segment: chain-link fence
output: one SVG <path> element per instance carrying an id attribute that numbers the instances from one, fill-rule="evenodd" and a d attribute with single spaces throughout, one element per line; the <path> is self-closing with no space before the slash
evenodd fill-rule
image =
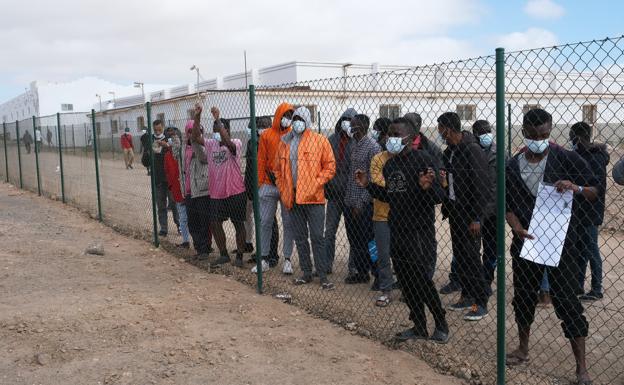
<path id="1" fill-rule="evenodd" d="M 621 188 L 610 178 L 612 165 L 622 157 L 622 38 L 618 38 L 482 57 L 395 71 L 238 90 L 214 90 L 118 110 L 36 118 L 4 124 L 0 174 L 10 183 L 60 199 L 85 210 L 123 232 L 153 240 L 204 268 L 208 265 L 357 332 L 415 352 L 434 366 L 476 383 L 506 382 L 525 384 L 584 380 L 585 363 L 595 383 L 621 384 L 624 370 L 622 297 Z M 521 243 L 526 230 L 538 239 Z M 505 256 L 496 251 L 505 241 Z"/>

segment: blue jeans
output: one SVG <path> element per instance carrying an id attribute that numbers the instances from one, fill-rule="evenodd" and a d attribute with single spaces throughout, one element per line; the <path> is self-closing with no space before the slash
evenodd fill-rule
<path id="1" fill-rule="evenodd" d="M 550 286 L 548 278 L 548 267 L 545 267 L 544 269 L 544 273 L 542 279 L 540 287 L 540 290 L 543 292 L 550 292 Z"/>
<path id="2" fill-rule="evenodd" d="M 588 263 L 589 262 L 591 273 L 591 292 L 602 293 L 602 259 L 598 244 L 598 226 L 592 225 L 585 227 L 585 242 L 583 242 L 585 248 L 579 253 L 579 261 L 580 269 L 579 280 L 580 288 L 583 289 L 585 281 L 585 275 Z"/>
<path id="3" fill-rule="evenodd" d="M 190 238 L 188 226 L 188 220 L 187 216 L 186 207 L 184 203 L 176 203 L 176 207 L 178 212 L 179 218 L 181 237 L 182 235 L 183 242 L 188 243 Z"/>

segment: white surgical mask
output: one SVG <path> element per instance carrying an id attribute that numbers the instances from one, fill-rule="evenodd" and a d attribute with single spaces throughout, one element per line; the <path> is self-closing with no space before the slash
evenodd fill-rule
<path id="1" fill-rule="evenodd" d="M 402 143 L 404 138 L 398 137 L 390 137 L 387 139 L 386 146 L 387 150 L 392 154 L 396 154 L 400 153 L 404 149 L 406 145 Z"/>
<path id="2" fill-rule="evenodd" d="M 378 141 L 380 136 L 380 131 L 376 130 L 373 129 L 371 133 L 371 137 L 375 140 Z"/>
<path id="3" fill-rule="evenodd" d="M 539 140 L 533 140 L 526 138 L 525 139 L 525 143 L 528 148 L 529 151 L 535 154 L 541 154 L 548 148 L 549 144 L 549 139 Z"/>
<path id="4" fill-rule="evenodd" d="M 291 120 L 286 117 L 282 117 L 281 122 L 280 121 L 281 125 L 282 128 L 286 128 L 290 126 L 291 124 Z"/>
<path id="5" fill-rule="evenodd" d="M 294 131 L 298 134 L 300 134 L 304 132 L 306 127 L 305 126 L 305 122 L 298 120 L 292 122 L 292 127 Z"/>
<path id="6" fill-rule="evenodd" d="M 489 147 L 492 145 L 493 141 L 493 134 L 491 133 L 487 133 L 479 136 L 479 140 L 482 147 Z"/>
<path id="7" fill-rule="evenodd" d="M 351 136 L 349 133 L 350 133 L 351 124 L 350 121 L 346 120 L 345 120 L 341 122 L 341 129 L 346 133 Z"/>
<path id="8" fill-rule="evenodd" d="M 165 137 L 164 133 L 160 133 L 162 134 L 154 134 L 155 138 L 159 140 L 161 140 L 165 138 Z"/>
<path id="9" fill-rule="evenodd" d="M 217 140 L 215 141 L 221 142 L 221 137 L 220 133 L 216 132 L 214 133 L 213 134 L 213 139 Z"/>

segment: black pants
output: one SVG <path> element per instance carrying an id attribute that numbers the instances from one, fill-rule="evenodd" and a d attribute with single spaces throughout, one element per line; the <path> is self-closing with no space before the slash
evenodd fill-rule
<path id="1" fill-rule="evenodd" d="M 538 301 L 538 293 L 545 270 L 547 270 L 550 287 L 550 294 L 557 317 L 562 321 L 561 325 L 566 338 L 584 337 L 588 336 L 588 323 L 583 313 L 583 307 L 576 294 L 578 287 L 578 255 L 583 249 L 578 247 L 579 238 L 572 226 L 568 230 L 560 262 L 557 267 L 548 267 L 517 257 L 513 257 L 512 261 L 514 293 L 513 302 L 516 323 L 521 328 L 530 326 L 534 320 L 535 311 Z"/>
<path id="2" fill-rule="evenodd" d="M 155 195 L 157 206 L 158 215 L 158 219 L 160 226 L 161 231 L 168 232 L 168 218 L 167 210 L 170 209 L 173 215 L 174 222 L 179 228 L 179 218 L 176 205 L 172 195 L 168 188 L 167 183 L 165 182 L 163 183 L 156 184 L 156 188 Z"/>
<path id="3" fill-rule="evenodd" d="M 487 294 L 486 285 L 480 251 L 481 241 L 481 237 L 474 237 L 469 231 L 469 225 L 473 222 L 473 218 L 469 218 L 459 205 L 452 202 L 447 204 L 451 235 L 453 256 L 456 262 L 457 274 L 462 290 L 462 296 L 473 300 L 478 305 L 483 306 L 487 306 Z"/>
<path id="4" fill-rule="evenodd" d="M 483 248 L 482 259 L 486 284 L 490 287 L 494 279 L 494 273 L 497 265 L 496 228 L 496 216 L 491 216 L 483 221 L 481 229 L 482 231 L 482 244 Z"/>
<path id="5" fill-rule="evenodd" d="M 189 194 L 186 198 L 186 206 L 189 231 L 193 240 L 193 245 L 197 253 L 200 254 L 208 253 L 210 248 L 211 240 L 209 213 L 210 198 L 206 196 L 191 198 Z"/>
<path id="6" fill-rule="evenodd" d="M 357 273 L 363 275 L 367 275 L 371 269 L 371 261 L 368 249 L 368 243 L 374 239 L 373 223 L 372 219 L 373 211 L 373 206 L 371 202 L 363 206 L 359 215 L 354 216 L 352 212 L 352 208 L 345 206 L 344 210 L 345 224 L 349 244 L 351 249 L 349 255 L 354 260 L 348 264 L 354 266 Z"/>
<path id="7" fill-rule="evenodd" d="M 271 236 L 270 250 L 269 254 L 266 260 L 271 263 L 277 264 L 279 260 L 278 250 L 279 238 L 279 230 L 276 217 L 274 219 Z"/>
<path id="8" fill-rule="evenodd" d="M 437 328 L 448 332 L 448 326 L 445 319 L 445 311 L 442 306 L 439 296 L 432 278 L 431 272 L 434 268 L 436 252 L 435 231 L 432 231 L 433 235 L 425 236 L 424 232 L 418 235 L 414 232 L 407 237 L 398 237 L 394 236 L 391 240 L 391 256 L 396 274 L 407 305 L 410 310 L 409 318 L 414 322 L 414 328 L 417 333 L 423 334 L 427 333 L 427 322 L 425 312 L 425 305 L 432 314 Z"/>

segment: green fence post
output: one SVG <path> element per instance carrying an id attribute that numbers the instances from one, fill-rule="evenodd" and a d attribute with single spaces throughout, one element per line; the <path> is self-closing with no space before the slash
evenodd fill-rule
<path id="1" fill-rule="evenodd" d="M 252 160 L 251 164 L 252 168 L 252 181 L 253 201 L 254 221 L 256 240 L 256 252 L 257 274 L 257 290 L 260 295 L 263 291 L 263 281 L 261 243 L 261 225 L 259 201 L 258 186 L 258 166 L 257 157 L 258 139 L 256 122 L 255 99 L 255 87 L 252 83 L 249 87 L 250 114 L 251 128 L 251 156 Z"/>
<path id="2" fill-rule="evenodd" d="M 112 121 L 113 123 L 112 119 L 110 122 L 111 132 L 111 144 L 112 158 L 114 161 L 115 157 L 114 141 L 114 137 L 112 127 Z"/>
<path id="3" fill-rule="evenodd" d="M 149 147 L 148 149 L 150 156 L 150 164 L 151 200 L 152 206 L 153 228 L 153 240 L 155 247 L 159 247 L 158 225 L 157 216 L 157 209 L 155 193 L 156 188 L 155 181 L 154 162 L 153 139 L 152 129 L 151 110 L 151 103 L 146 101 L 145 107 L 146 105 L 147 130 Z"/>
<path id="4" fill-rule="evenodd" d="M 22 165 L 21 158 L 20 139 L 19 126 L 19 122 L 20 121 L 16 120 L 16 132 L 17 146 L 18 160 L 19 180 L 20 189 L 23 189 Z"/>
<path id="5" fill-rule="evenodd" d="M 72 151 L 75 156 L 75 149 L 76 151 L 75 144 L 75 135 L 74 124 L 71 125 L 72 133 L 72 147 L 73 151 Z"/>
<path id="6" fill-rule="evenodd" d="M 95 164 L 96 185 L 97 193 L 97 200 L 98 218 L 99 222 L 103 220 L 102 212 L 101 199 L 100 181 L 99 172 L 99 162 L 97 142 L 96 140 L 93 140 L 93 144 Z M 95 116 L 95 111 L 93 108 L 91 111 L 91 117 L 93 137 L 94 139 L 97 135 Z M 85 125 L 85 134 L 86 132 L 86 122 Z M 85 149 L 87 147 L 85 144 Z"/>
<path id="7" fill-rule="evenodd" d="M 33 114 L 32 118 L 33 136 L 35 144 L 34 149 L 35 149 L 36 171 L 37 183 L 37 187 L 38 195 L 41 196 L 40 174 L 39 163 L 39 151 L 37 138 L 36 125 L 36 118 Z"/>
<path id="8" fill-rule="evenodd" d="M 512 129 L 511 108 L 511 103 L 507 103 L 507 115 L 508 133 L 507 142 L 508 146 L 507 147 L 508 157 L 512 157 Z"/>
<path id="9" fill-rule="evenodd" d="M 503 48 L 496 48 L 496 119 L 497 173 L 497 245 L 497 385 L 505 385 L 505 350 L 506 346 L 505 341 L 505 289 L 506 285 L 505 268 L 505 139 L 505 60 Z"/>
<path id="10" fill-rule="evenodd" d="M 5 165 L 5 178 L 7 183 L 9 183 L 9 176 L 8 169 L 9 171 L 8 164 L 8 154 L 6 136 L 6 124 L 7 123 L 3 122 L 3 139 L 4 145 Z"/>
<path id="11" fill-rule="evenodd" d="M 60 118 L 60 113 L 57 113 L 57 127 L 58 139 L 59 155 L 60 169 L 61 187 L 61 191 L 62 203 L 66 203 L 65 195 L 64 182 L 64 171 L 62 151 L 61 133 Z"/>

